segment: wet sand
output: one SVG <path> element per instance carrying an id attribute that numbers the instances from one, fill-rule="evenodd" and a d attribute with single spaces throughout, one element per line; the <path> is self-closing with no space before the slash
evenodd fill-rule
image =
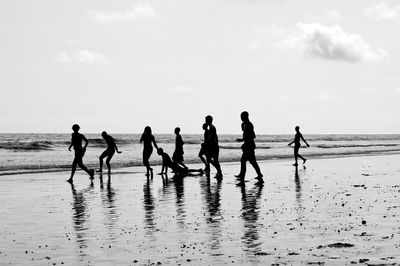
<path id="1" fill-rule="evenodd" d="M 110 177 L 105 173 L 101 181 L 98 174 L 92 184 L 83 172 L 77 172 L 74 187 L 65 182 L 70 172 L 42 173 L 5 176 L 0 176 L 0 265 L 158 265 L 162 264 L 217 265 L 229 264 L 238 265 L 322 265 L 351 265 L 355 264 L 382 265 L 391 265 L 400 261 L 400 155 L 388 155 L 312 160 L 308 161 L 306 170 L 301 165 L 297 172 L 289 161 L 261 162 L 260 166 L 265 176 L 265 183 L 262 187 L 255 185 L 253 169 L 249 165 L 246 187 L 237 187 L 233 175 L 239 171 L 239 164 L 222 164 L 224 179 L 220 184 L 214 178 L 198 177 L 187 177 L 181 181 L 173 179 L 171 174 L 167 180 L 158 175 L 148 181 L 144 175 L 144 167 L 138 168 L 118 169 Z"/>

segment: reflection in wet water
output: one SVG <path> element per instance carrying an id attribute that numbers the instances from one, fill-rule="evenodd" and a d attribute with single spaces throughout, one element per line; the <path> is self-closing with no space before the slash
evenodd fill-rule
<path id="1" fill-rule="evenodd" d="M 295 188 L 296 198 L 297 208 L 298 222 L 302 222 L 303 218 L 303 212 L 302 193 L 302 187 L 301 181 L 299 175 L 298 167 L 295 167 L 295 179 L 294 177 L 295 184 Z"/>
<path id="2" fill-rule="evenodd" d="M 176 176 L 173 179 L 173 181 L 175 189 L 176 201 L 175 200 L 177 214 L 176 218 L 178 226 L 183 229 L 185 225 L 186 215 L 185 205 L 184 186 L 184 182 L 183 178 Z"/>
<path id="3" fill-rule="evenodd" d="M 368 258 L 372 264 L 384 263 L 395 264 L 399 259 L 398 253 L 400 234 L 395 230 L 398 226 L 398 165 L 394 161 L 387 167 L 385 158 L 374 158 L 373 165 L 378 173 L 391 169 L 386 175 L 375 175 L 372 168 L 364 168 L 372 174 L 363 176 L 359 169 L 363 169 L 364 160 L 346 158 L 339 164 L 336 160 L 325 159 L 306 171 L 301 167 L 288 169 L 287 162 L 271 163 L 279 169 L 271 172 L 264 188 L 255 186 L 252 179 L 242 188 L 236 187 L 232 173 L 238 165 L 226 166 L 230 171 L 220 185 L 214 178 L 198 177 L 189 177 L 180 182 L 158 176 L 152 180 L 146 180 L 142 173 L 113 173 L 110 180 L 105 173 L 101 181 L 96 174 L 94 185 L 88 186 L 87 174 L 79 172 L 73 187 L 65 183 L 64 177 L 70 173 L 50 174 L 2 177 L 0 188 L 0 213 L 2 217 L 0 235 L 0 264 L 15 265 L 114 265 L 227 265 L 301 265 L 350 265 L 353 261 L 358 262 L 360 258 Z M 352 169 L 343 168 L 343 174 L 335 173 L 349 159 L 360 164 Z M 331 248 L 332 244 L 348 244 L 348 248 Z"/>
<path id="4" fill-rule="evenodd" d="M 86 225 L 86 221 L 89 215 L 87 211 L 87 201 L 85 196 L 85 192 L 86 193 L 90 191 L 95 187 L 92 182 L 89 187 L 85 189 L 78 191 L 75 188 L 73 184 L 71 184 L 71 188 L 73 199 L 72 206 L 73 216 L 72 214 L 73 223 L 73 227 L 75 231 L 76 237 L 76 241 L 80 249 L 83 249 L 87 247 L 87 239 L 86 232 L 88 229 Z M 86 254 L 82 253 L 80 254 L 83 256 Z"/>
<path id="5" fill-rule="evenodd" d="M 115 226 L 118 221 L 119 216 L 118 211 L 118 203 L 117 205 L 115 201 L 116 195 L 116 191 L 111 185 L 111 175 L 109 172 L 106 187 L 104 191 L 103 176 L 102 174 L 100 174 L 100 187 L 102 202 L 103 207 L 104 207 L 106 219 L 105 222 L 106 227 L 111 240 L 115 240 Z"/>
<path id="6" fill-rule="evenodd" d="M 143 199 L 145 215 L 144 213 L 144 220 L 145 224 L 146 232 L 149 236 L 153 235 L 155 228 L 156 223 L 155 222 L 154 212 L 155 210 L 155 205 L 154 201 L 155 201 L 154 197 L 152 193 L 152 186 L 151 188 L 152 179 L 148 178 L 147 178 L 146 182 L 143 187 L 143 191 L 144 195 Z"/>
<path id="7" fill-rule="evenodd" d="M 221 179 L 211 185 L 210 178 L 208 177 L 200 180 L 200 185 L 201 193 L 203 197 L 204 203 L 203 209 L 205 210 L 206 214 L 205 218 L 208 228 L 207 230 L 210 237 L 209 244 L 211 251 L 211 255 L 220 255 L 221 241 L 221 223 L 223 219 L 221 208 L 220 189 L 221 191 Z"/>
<path id="8" fill-rule="evenodd" d="M 244 248 L 247 253 L 255 254 L 261 251 L 261 246 L 262 242 L 260 239 L 259 232 L 258 232 L 260 225 L 258 222 L 259 217 L 260 205 L 260 200 L 262 193 L 263 185 L 255 185 L 252 189 L 247 190 L 245 186 L 241 186 L 242 201 L 242 205 L 241 216 L 244 222 L 244 234 L 242 238 L 242 241 L 245 246 Z"/>

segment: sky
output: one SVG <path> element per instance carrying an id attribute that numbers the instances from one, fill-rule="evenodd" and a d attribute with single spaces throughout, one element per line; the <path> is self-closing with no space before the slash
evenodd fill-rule
<path id="1" fill-rule="evenodd" d="M 241 133 L 240 112 L 247 110 L 258 134 L 293 133 L 296 125 L 305 133 L 399 133 L 400 93 L 400 3 L 396 1 L 352 0 L 160 0 L 139 1 L 117 0 L 110 1 L 94 0 L 0 0 L 0 87 L 2 98 L 0 106 L 0 133 L 48 133 L 70 132 L 72 124 L 79 123 L 82 133 L 96 133 L 104 130 L 115 133 L 139 133 L 149 124 L 155 133 L 172 133 L 176 126 L 181 127 L 181 133 L 201 133 L 205 115 L 212 115 L 218 133 Z"/>

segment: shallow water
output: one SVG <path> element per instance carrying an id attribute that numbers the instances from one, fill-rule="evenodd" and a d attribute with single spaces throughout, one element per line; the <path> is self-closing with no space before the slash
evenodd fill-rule
<path id="1" fill-rule="evenodd" d="M 261 163 L 262 170 L 266 176 L 264 187 L 257 186 L 250 177 L 245 187 L 236 187 L 233 175 L 240 167 L 236 164 L 223 164 L 225 179 L 221 182 L 203 177 L 187 177 L 183 180 L 165 179 L 158 175 L 148 181 L 142 173 L 138 173 L 130 168 L 117 171 L 111 175 L 96 176 L 93 185 L 81 171 L 75 178 L 75 185 L 71 186 L 64 181 L 68 178 L 68 172 L 3 176 L 0 180 L 0 214 L 1 218 L 0 237 L 0 265 L 14 264 L 25 265 L 128 265 L 171 264 L 214 265 L 233 264 L 237 265 L 294 264 L 311 264 L 344 265 L 356 262 L 375 263 L 398 263 L 400 243 L 400 184 L 398 163 L 400 156 L 367 157 L 317 160 L 309 162 L 307 169 L 301 168 L 297 171 L 287 162 Z M 255 174 L 249 166 L 249 176 Z"/>
<path id="2" fill-rule="evenodd" d="M 68 151 L 71 134 L 0 134 L 0 175 L 13 173 L 48 172 L 70 168 L 75 153 Z M 367 135 L 359 134 L 325 134 L 311 135 L 305 134 L 306 140 L 311 144 L 310 148 L 301 148 L 300 153 L 309 158 L 334 157 L 339 157 L 351 155 L 360 155 L 400 153 L 399 135 L 389 134 L 371 134 Z M 142 155 L 143 145 L 139 142 L 141 134 L 112 134 L 122 154 L 115 154 L 112 160 L 113 169 L 134 166 L 142 166 Z M 294 135 L 257 135 L 256 142 L 257 147 L 256 152 L 258 159 L 288 159 L 293 157 L 293 147 L 288 147 L 287 143 L 292 142 Z M 236 138 L 242 135 L 219 134 L 220 151 L 219 158 L 221 162 L 239 162 L 241 155 L 241 143 L 236 142 Z M 83 161 L 89 168 L 97 168 L 99 164 L 99 156 L 106 148 L 106 144 L 99 134 L 85 134 L 89 141 L 89 145 Z M 190 163 L 201 163 L 198 155 L 203 136 L 200 134 L 182 135 L 184 142 L 185 162 Z M 175 134 L 156 134 L 155 137 L 159 146 L 172 156 L 174 150 Z M 151 164 L 160 164 L 161 158 L 154 152 L 150 159 Z"/>

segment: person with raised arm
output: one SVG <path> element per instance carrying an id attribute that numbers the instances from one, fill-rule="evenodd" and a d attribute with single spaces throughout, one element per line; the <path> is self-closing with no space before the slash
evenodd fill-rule
<path id="1" fill-rule="evenodd" d="M 106 131 L 102 131 L 102 136 L 105 141 L 107 145 L 107 149 L 101 154 L 99 158 L 100 164 L 99 170 L 96 172 L 102 172 L 103 164 L 103 159 L 107 156 L 106 163 L 108 169 L 108 173 L 111 173 L 111 169 L 110 162 L 112 158 L 115 153 L 115 150 L 117 153 L 121 153 L 123 152 L 119 151 L 114 139 L 112 136 L 108 135 Z"/>
<path id="2" fill-rule="evenodd" d="M 294 140 L 287 145 L 290 146 L 294 143 L 295 144 L 294 148 L 294 152 L 295 162 L 293 165 L 293 166 L 297 166 L 298 164 L 298 158 L 300 158 L 303 160 L 303 164 L 305 164 L 305 163 L 307 159 L 306 159 L 299 154 L 299 150 L 301 146 L 300 141 L 302 139 L 307 146 L 307 147 L 311 147 L 310 146 L 306 141 L 303 136 L 300 132 L 300 127 L 296 125 L 295 130 L 296 132 Z"/>

